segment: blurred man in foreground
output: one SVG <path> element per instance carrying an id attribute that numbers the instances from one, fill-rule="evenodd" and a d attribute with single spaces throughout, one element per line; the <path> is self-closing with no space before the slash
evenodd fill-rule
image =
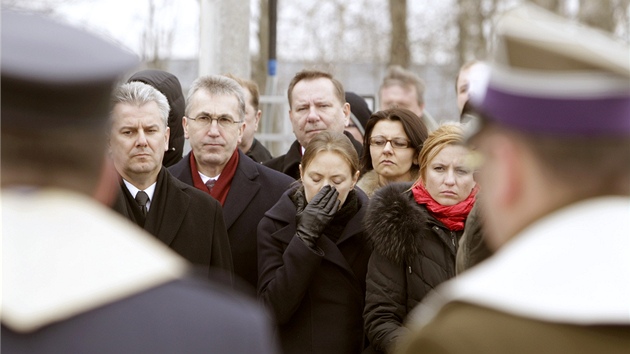
<path id="1" fill-rule="evenodd" d="M 485 94 L 469 98 L 483 118 L 481 127 L 471 140 L 485 159 L 479 177 L 483 190 L 481 205 L 485 218 L 485 233 L 489 246 L 498 251 L 489 259 L 438 289 L 418 310 L 412 337 L 399 353 L 627 353 L 630 344 L 630 143 L 630 50 L 602 33 L 582 27 L 530 5 L 513 10 L 502 17 L 497 30 L 499 42 Z"/>
<path id="2" fill-rule="evenodd" d="M 97 201 L 93 195 L 98 195 L 101 201 L 111 202 L 116 190 L 116 175 L 105 161 L 107 143 L 106 130 L 111 90 L 117 78 L 137 64 L 134 57 L 111 44 L 93 36 L 42 17 L 2 10 L 1 36 L 2 124 L 1 137 L 2 201 L 2 351 L 8 353 L 143 353 L 205 352 L 222 353 L 274 352 L 273 338 L 265 315 L 257 305 L 219 286 L 186 277 L 187 267 L 181 258 L 150 236 Z"/>

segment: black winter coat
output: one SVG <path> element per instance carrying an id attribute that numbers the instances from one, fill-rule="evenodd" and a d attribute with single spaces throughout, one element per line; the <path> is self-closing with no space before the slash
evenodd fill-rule
<path id="1" fill-rule="evenodd" d="M 296 190 L 292 188 L 283 195 L 275 206 L 267 212 L 258 226 L 259 296 L 275 316 L 283 353 L 337 353 L 361 353 L 364 342 L 362 314 L 365 296 L 365 276 L 371 251 L 365 238 L 362 223 L 368 201 L 367 196 L 361 191 L 355 190 L 360 204 L 357 213 L 349 219 L 336 242 L 323 234 L 316 243 L 324 254 L 317 253 L 296 236 L 296 207 L 289 196 Z"/>
<path id="2" fill-rule="evenodd" d="M 424 205 L 417 204 L 410 189 L 412 183 L 392 183 L 378 190 L 372 199 L 365 220 L 366 231 L 373 246 L 373 252 L 369 262 L 366 283 L 366 303 L 364 314 L 366 334 L 373 349 L 384 352 L 390 352 L 397 338 L 407 330 L 402 326 L 406 316 L 432 289 L 455 275 L 455 264 L 458 241 L 462 231 L 454 232 L 449 230 L 440 222 L 432 217 Z"/>

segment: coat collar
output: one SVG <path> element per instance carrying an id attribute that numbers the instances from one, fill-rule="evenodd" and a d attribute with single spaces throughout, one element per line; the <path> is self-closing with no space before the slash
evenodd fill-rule
<path id="1" fill-rule="evenodd" d="M 47 189 L 26 192 L 2 189 L 3 277 L 2 324 L 19 332 L 29 332 L 49 324 L 66 319 L 178 278 L 183 274 L 187 263 L 151 236 L 107 208 L 83 196 L 68 191 Z"/>
<path id="2" fill-rule="evenodd" d="M 462 301 L 533 319 L 584 325 L 601 324 L 630 324 L 630 240 L 630 197 L 607 197 L 593 199 L 573 204 L 543 218 L 528 227 L 487 260 L 450 282 L 446 283 L 427 299 L 417 312 L 416 322 L 424 323 L 431 319 L 444 304 L 453 301 Z"/>
<path id="3" fill-rule="evenodd" d="M 365 226 L 368 237 L 374 248 L 374 251 L 385 257 L 395 264 L 412 263 L 416 256 L 422 252 L 424 240 L 429 235 L 434 235 L 455 255 L 456 247 L 445 226 L 432 217 L 424 205 L 417 204 L 410 190 L 413 182 L 398 182 L 388 184 L 377 191 L 371 199 L 369 208 L 365 218 Z"/>

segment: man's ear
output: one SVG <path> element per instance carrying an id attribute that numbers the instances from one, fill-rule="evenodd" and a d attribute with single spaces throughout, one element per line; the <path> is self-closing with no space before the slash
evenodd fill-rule
<path id="1" fill-rule="evenodd" d="M 182 116 L 182 124 L 184 132 L 184 135 L 185 139 L 189 139 L 188 128 L 187 130 L 188 124 L 188 119 L 185 115 L 183 118 Z"/>
<path id="2" fill-rule="evenodd" d="M 262 111 L 260 110 L 258 110 L 255 115 L 255 120 L 254 131 L 258 131 L 258 125 L 260 121 L 260 119 L 262 115 Z"/>
<path id="3" fill-rule="evenodd" d="M 496 136 L 489 139 L 493 139 L 493 152 L 495 159 L 496 167 L 494 170 L 495 175 L 493 179 L 497 197 L 495 201 L 500 204 L 496 207 L 509 207 L 518 202 L 522 195 L 524 188 L 524 176 L 526 175 L 522 169 L 526 168 L 522 154 L 522 151 L 516 142 L 508 136 Z"/>
<path id="4" fill-rule="evenodd" d="M 100 177 L 93 194 L 94 198 L 108 207 L 114 204 L 115 199 L 119 190 L 119 177 L 112 159 L 107 155 L 103 160 Z"/>
<path id="5" fill-rule="evenodd" d="M 345 102 L 343 106 L 344 120 L 344 126 L 348 126 L 349 125 L 350 119 L 351 107 L 349 103 Z"/>
<path id="6" fill-rule="evenodd" d="M 167 126 L 165 130 L 165 151 L 168 151 L 169 149 L 170 131 L 170 127 Z"/>

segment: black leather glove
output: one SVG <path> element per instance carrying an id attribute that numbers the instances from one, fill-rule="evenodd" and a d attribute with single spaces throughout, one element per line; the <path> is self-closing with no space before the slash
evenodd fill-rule
<path id="1" fill-rule="evenodd" d="M 339 208 L 338 191 L 330 185 L 326 185 L 320 190 L 304 208 L 302 211 L 298 211 L 296 216 L 297 236 L 307 244 L 311 248 L 316 249 L 315 243 L 330 222 Z"/>

